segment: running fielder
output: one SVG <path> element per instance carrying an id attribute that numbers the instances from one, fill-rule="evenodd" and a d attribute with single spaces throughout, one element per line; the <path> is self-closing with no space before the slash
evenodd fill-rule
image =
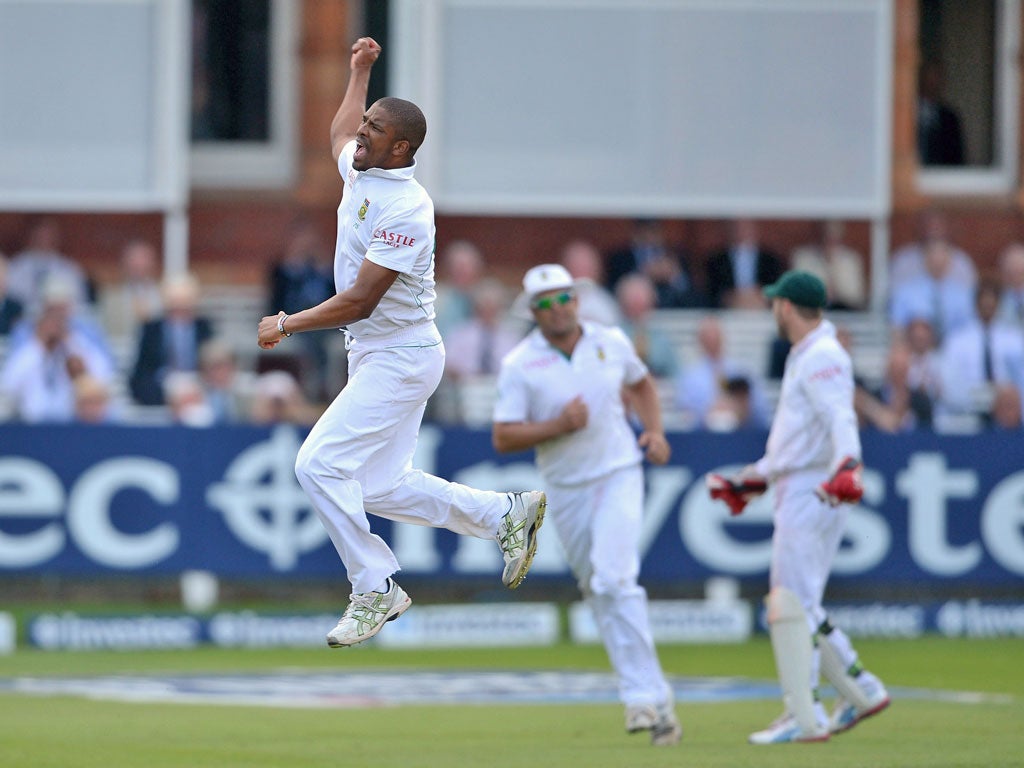
<path id="1" fill-rule="evenodd" d="M 367 513 L 414 524 L 446 528 L 460 534 L 496 540 L 505 560 L 503 583 L 511 589 L 520 585 L 532 560 L 546 504 L 543 492 L 505 493 L 475 490 L 410 468 L 426 403 L 440 381 L 444 364 L 444 347 L 434 322 L 434 214 L 432 200 L 415 178 L 415 153 L 427 133 L 424 115 L 414 103 L 386 97 L 365 108 L 370 71 L 382 49 L 372 38 L 361 38 L 353 45 L 347 91 L 331 125 L 332 152 L 345 186 L 338 212 L 338 230 L 334 269 L 337 294 L 316 306 L 290 315 L 283 313 L 262 318 L 258 331 L 259 346 L 268 350 L 296 332 L 346 327 L 349 382 L 315 425 L 297 454 L 296 473 L 345 566 L 353 588 L 349 605 L 326 641 L 333 647 L 354 645 L 375 635 L 387 621 L 399 618 L 412 600 L 391 577 L 401 566 L 384 541 L 370 530 Z"/>
<path id="2" fill-rule="evenodd" d="M 862 497 L 860 441 L 853 406 L 852 360 L 836 339 L 835 327 L 823 317 L 827 291 L 822 281 L 808 272 L 790 271 L 765 289 L 781 336 L 793 344 L 785 365 L 780 398 L 763 457 L 732 479 L 712 474 L 707 479 L 711 497 L 725 501 L 734 515 L 742 512 L 747 503 L 774 483 L 774 526 L 770 572 L 770 590 L 766 602 L 770 635 L 785 705 L 784 714 L 767 728 L 749 735 L 753 744 L 822 741 L 887 708 L 891 700 L 879 678 L 863 669 L 848 637 L 830 623 L 821 603 L 831 566 L 839 547 L 849 503 L 856 503 Z M 815 696 L 820 669 L 840 696 L 830 718 Z"/>
<path id="3" fill-rule="evenodd" d="M 626 730 L 631 733 L 648 731 L 655 746 L 678 744 L 682 732 L 674 711 L 673 694 L 663 675 L 650 632 L 645 591 L 637 582 L 640 567 L 639 546 L 644 494 L 643 458 L 664 465 L 671 453 L 662 428 L 657 392 L 648 371 L 622 330 L 578 321 L 579 301 L 571 275 L 562 265 L 546 264 L 531 268 L 524 277 L 524 294 L 538 327 L 502 360 L 492 438 L 500 453 L 536 449 L 536 459 L 551 505 L 551 514 L 569 564 L 592 611 L 619 683 L 620 696 L 625 705 Z M 638 439 L 627 422 L 622 395 L 626 392 L 644 427 Z"/>

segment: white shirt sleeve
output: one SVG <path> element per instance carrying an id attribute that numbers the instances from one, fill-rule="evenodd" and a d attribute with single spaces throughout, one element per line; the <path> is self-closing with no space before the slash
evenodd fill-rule
<path id="1" fill-rule="evenodd" d="M 506 358 L 502 363 L 497 384 L 497 395 L 494 407 L 493 419 L 494 423 L 512 423 L 528 421 L 529 413 L 529 393 L 528 386 L 519 369 Z"/>
<path id="2" fill-rule="evenodd" d="M 632 342 L 620 327 L 609 328 L 609 338 L 622 347 L 624 359 L 624 384 L 629 385 L 635 384 L 648 375 L 649 369 L 639 356 Z"/>
<path id="3" fill-rule="evenodd" d="M 420 205 L 416 201 L 405 198 L 398 198 L 376 217 L 372 234 L 365 258 L 381 266 L 403 273 L 412 273 L 419 262 L 423 244 L 429 242 L 432 235 L 433 218 L 422 213 Z"/>

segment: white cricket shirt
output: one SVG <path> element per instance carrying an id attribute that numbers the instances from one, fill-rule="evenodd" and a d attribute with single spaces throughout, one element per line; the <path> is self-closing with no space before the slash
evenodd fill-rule
<path id="1" fill-rule="evenodd" d="M 862 458 L 856 414 L 853 408 L 854 384 L 850 357 L 837 340 L 834 325 L 824 319 L 816 328 L 791 349 L 786 361 L 779 400 L 768 438 L 765 456 L 756 463 L 756 472 L 771 480 L 796 471 L 814 468 L 834 470 L 845 457 Z"/>
<path id="2" fill-rule="evenodd" d="M 546 482 L 559 485 L 572 485 L 587 482 L 621 468 L 640 463 L 642 457 L 635 435 L 627 420 L 621 394 L 622 386 L 634 384 L 649 373 L 630 341 L 620 329 L 583 322 L 583 333 L 569 359 L 546 340 L 536 328 L 503 359 L 498 382 L 498 396 L 494 411 L 494 422 L 535 422 L 556 418 L 571 400 L 581 394 L 588 409 L 588 421 L 583 429 L 543 442 L 535 448 L 537 465 Z"/>
<path id="3" fill-rule="evenodd" d="M 354 140 L 346 144 L 338 160 L 339 171 L 344 181 L 343 197 L 338 209 L 338 227 L 334 267 L 336 290 L 340 293 L 353 284 L 364 258 L 400 273 L 368 318 L 348 325 L 348 331 L 356 338 L 388 335 L 401 328 L 433 320 L 435 299 L 434 270 L 435 233 L 433 204 L 427 192 L 414 178 L 415 165 L 391 170 L 373 168 L 360 172 L 351 167 L 356 144 Z"/>

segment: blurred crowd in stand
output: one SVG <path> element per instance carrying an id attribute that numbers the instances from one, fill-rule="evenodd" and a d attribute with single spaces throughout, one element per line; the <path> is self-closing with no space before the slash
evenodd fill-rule
<path id="1" fill-rule="evenodd" d="M 950 432 L 1021 428 L 1024 385 L 1024 244 L 1009 242 L 999 256 L 997 273 L 980 275 L 972 256 L 956 245 L 941 214 L 926 211 L 913 242 L 898 245 L 889 262 L 884 349 L 863 350 L 843 319 L 868 315 L 869 287 L 865 256 L 846 244 L 842 221 L 821 221 L 815 239 L 784 256 L 762 245 L 757 221 L 740 218 L 724 226 L 721 247 L 699 257 L 669 243 L 660 220 L 636 220 L 627 243 L 605 252 L 583 239 L 563 244 L 559 260 L 575 278 L 582 319 L 622 327 L 652 371 L 674 428 L 725 431 L 768 426 L 788 348 L 777 338 L 762 290 L 790 267 L 814 272 L 826 282 L 833 318 L 854 360 L 885 359 L 871 376 L 859 377 L 855 404 L 863 426 L 893 432 L 922 428 Z M 310 221 L 298 220 L 286 234 L 280 256 L 267 274 L 264 305 L 252 307 L 252 338 L 224 332 L 217 315 L 216 286 L 202 285 L 190 274 L 163 276 L 161 253 L 151 241 L 131 240 L 122 247 L 118 279 L 98 285 L 63 250 L 58 220 L 42 217 L 31 224 L 20 250 L 0 259 L 0 420 L 30 423 L 48 422 L 182 424 L 196 427 L 235 423 L 310 425 L 345 382 L 344 334 L 332 331 L 298 335 L 268 354 L 255 348 L 255 325 L 262 313 L 293 312 L 318 303 L 334 293 L 333 246 Z M 501 358 L 529 331 L 530 313 L 518 298 L 519 286 L 501 282 L 475 243 L 454 240 L 437 255 L 437 323 L 448 348 L 444 380 L 428 408 L 428 419 L 451 424 L 487 424 Z M 754 355 L 729 333 L 735 316 L 755 317 L 766 347 Z"/>
<path id="2" fill-rule="evenodd" d="M 318 416 L 324 387 L 325 360 L 316 353 L 317 337 L 304 338 L 297 358 L 259 359 L 249 351 L 255 348 L 255 315 L 251 338 L 241 339 L 219 335 L 216 319 L 203 315 L 200 301 L 205 287 L 190 273 L 162 277 L 161 253 L 153 243 L 140 240 L 127 241 L 121 250 L 118 280 L 95 286 L 81 267 L 62 253 L 61 231 L 56 220 L 47 218 L 36 221 L 26 235 L 25 248 L 8 258 L 0 254 L 0 419 L 24 423 L 141 424 L 180 424 L 197 427 L 234 423 L 291 423 L 310 426 Z M 307 229 L 297 229 L 268 281 L 274 302 L 301 302 L 332 291 L 331 251 L 311 242 Z M 319 284 L 307 274 L 307 268 L 319 278 Z"/>

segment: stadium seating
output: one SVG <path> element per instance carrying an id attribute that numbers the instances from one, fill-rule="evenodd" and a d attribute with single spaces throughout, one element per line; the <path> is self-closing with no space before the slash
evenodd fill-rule
<path id="1" fill-rule="evenodd" d="M 264 314 L 266 298 L 263 285 L 204 285 L 199 311 L 213 322 L 217 335 L 228 340 L 236 354 L 241 370 L 253 370 L 258 357 L 266 354 L 255 345 L 255 329 L 258 319 Z M 771 345 L 776 333 L 775 323 L 768 311 L 726 310 L 716 313 L 723 326 L 727 356 L 747 362 L 751 370 L 763 375 L 767 372 Z M 889 343 L 889 328 L 883 315 L 869 312 L 830 312 L 829 317 L 837 326 L 848 328 L 853 340 L 852 354 L 856 371 L 871 387 L 882 380 Z M 697 326 L 708 310 L 658 310 L 652 316 L 652 325 L 672 339 L 684 366 L 697 356 Z M 459 408 L 465 425 L 484 428 L 490 424 L 496 384 L 494 377 L 481 377 L 461 383 L 459 394 Z M 674 405 L 675 383 L 670 380 L 657 381 L 664 413 L 665 427 L 670 430 L 686 429 L 692 427 Z M 125 379 L 134 362 L 135 339 L 117 337 L 110 340 Z M 129 420 L 152 423 L 161 421 L 165 415 L 130 406 L 125 414 Z M 778 396 L 778 381 L 767 381 L 765 389 L 772 407 Z"/>

